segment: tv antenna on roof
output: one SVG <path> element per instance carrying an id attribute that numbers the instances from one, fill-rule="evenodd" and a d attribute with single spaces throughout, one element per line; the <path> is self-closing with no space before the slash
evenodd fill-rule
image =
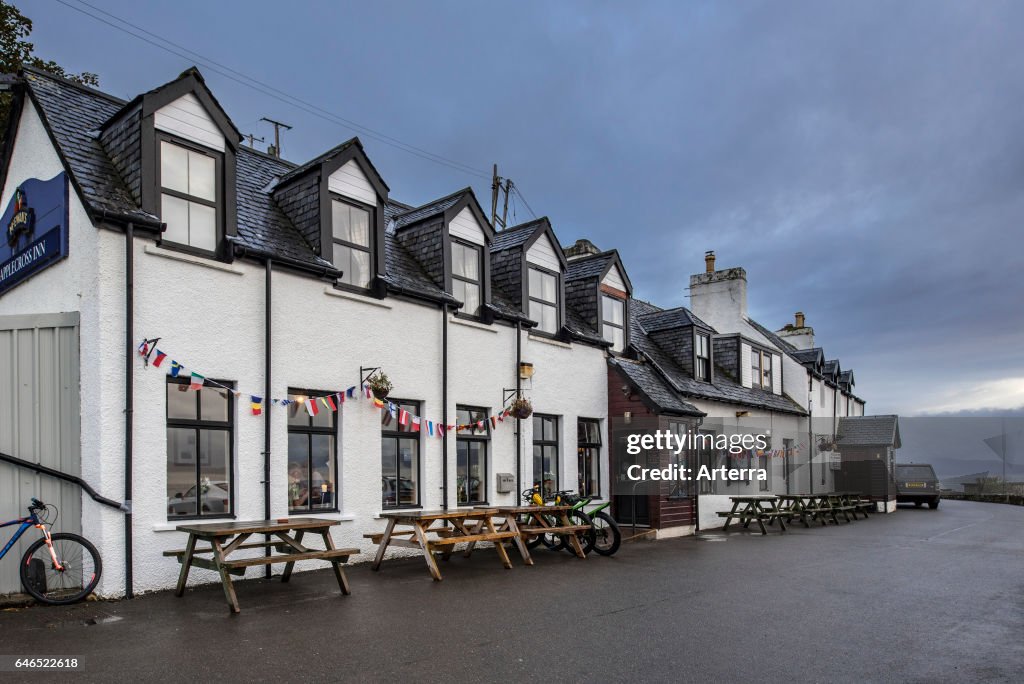
<path id="1" fill-rule="evenodd" d="M 260 121 L 265 121 L 274 126 L 274 146 L 268 151 L 272 156 L 281 157 L 280 149 L 280 129 L 291 130 L 293 127 L 289 125 L 263 116 Z"/>

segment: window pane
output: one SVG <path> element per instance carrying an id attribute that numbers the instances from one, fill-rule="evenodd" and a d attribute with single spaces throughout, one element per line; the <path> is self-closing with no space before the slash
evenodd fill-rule
<path id="1" fill-rule="evenodd" d="M 187 194 L 189 193 L 188 161 L 188 149 L 166 142 L 161 142 L 161 186 L 170 189 Z"/>
<path id="2" fill-rule="evenodd" d="M 418 459 L 419 441 L 413 438 L 405 438 L 397 440 L 399 445 L 398 462 L 399 485 L 398 489 L 399 503 L 403 505 L 415 505 L 418 501 Z"/>
<path id="3" fill-rule="evenodd" d="M 478 285 L 461 281 L 453 281 L 454 290 L 453 295 L 458 299 L 463 301 L 463 306 L 459 309 L 462 313 L 475 316 L 479 314 L 480 304 L 480 290 Z"/>
<path id="4" fill-rule="evenodd" d="M 371 278 L 370 269 L 370 253 L 337 243 L 333 246 L 335 250 L 335 263 L 343 272 L 341 281 L 355 287 L 365 288 L 369 287 Z"/>
<path id="5" fill-rule="evenodd" d="M 369 212 L 334 199 L 332 206 L 332 229 L 334 238 L 369 248 Z"/>
<path id="6" fill-rule="evenodd" d="M 312 434 L 311 439 L 311 457 L 312 467 L 309 503 L 311 508 L 334 508 L 335 485 L 334 480 L 335 440 L 333 435 L 319 434 Z"/>
<path id="7" fill-rule="evenodd" d="M 195 430 L 190 428 L 167 428 L 167 483 L 168 517 L 196 515 L 197 509 L 197 500 L 195 495 L 196 477 L 196 455 Z"/>
<path id="8" fill-rule="evenodd" d="M 299 509 L 308 507 L 309 489 L 309 475 L 308 471 L 309 457 L 309 433 L 289 433 L 288 437 L 289 449 L 288 456 L 289 460 L 288 473 L 288 504 L 290 509 Z"/>
<path id="9" fill-rule="evenodd" d="M 211 201 L 216 201 L 216 163 L 214 158 L 198 152 L 188 151 L 188 194 Z"/>
<path id="10" fill-rule="evenodd" d="M 192 202 L 189 202 L 189 244 L 200 249 L 212 251 L 216 250 L 216 210 L 212 207 Z"/>
<path id="11" fill-rule="evenodd" d="M 203 420 L 224 422 L 228 422 L 228 391 L 224 389 L 209 386 L 205 386 L 199 391 L 200 397 L 200 418 Z"/>
<path id="12" fill-rule="evenodd" d="M 480 281 L 480 260 L 478 248 L 452 242 L 452 271 L 454 275 L 476 281 Z"/>
<path id="13" fill-rule="evenodd" d="M 614 324 L 620 327 L 624 325 L 624 303 L 620 300 L 606 296 L 602 296 L 602 302 L 603 320 Z"/>
<path id="14" fill-rule="evenodd" d="M 184 245 L 188 245 L 189 227 L 189 203 L 185 200 L 165 194 L 162 195 L 161 220 L 167 225 L 161 239 L 166 241 Z"/>
<path id="15" fill-rule="evenodd" d="M 622 351 L 624 348 L 624 332 L 622 328 L 617 328 L 610 325 L 605 325 L 603 337 L 607 341 L 612 342 L 612 351 Z"/>
<path id="16" fill-rule="evenodd" d="M 310 423 L 310 418 L 304 404 L 298 402 L 298 397 L 303 395 L 297 395 L 289 394 L 287 398 L 293 402 L 287 406 L 288 426 L 308 426 Z"/>
<path id="17" fill-rule="evenodd" d="M 201 514 L 224 514 L 230 512 L 229 449 L 229 432 L 225 430 L 200 430 L 200 447 L 199 451 L 200 469 Z"/>
<path id="18" fill-rule="evenodd" d="M 398 469 L 397 460 L 398 440 L 394 438 L 382 438 L 382 506 L 395 506 L 398 502 Z"/>
<path id="19" fill-rule="evenodd" d="M 197 393 L 188 391 L 188 385 L 184 384 L 167 382 L 167 415 L 169 419 L 196 419 L 197 411 Z"/>
<path id="20" fill-rule="evenodd" d="M 538 323 L 537 330 L 554 335 L 558 330 L 557 319 L 557 311 L 556 307 L 535 301 L 530 301 L 530 318 Z"/>
<path id="21" fill-rule="evenodd" d="M 529 296 L 534 298 L 541 299 L 547 302 L 553 303 L 557 302 L 557 280 L 553 275 L 534 269 L 529 269 Z"/>
<path id="22" fill-rule="evenodd" d="M 479 502 L 484 500 L 486 442 L 461 440 L 457 442 L 457 478 L 458 500 L 461 503 Z"/>

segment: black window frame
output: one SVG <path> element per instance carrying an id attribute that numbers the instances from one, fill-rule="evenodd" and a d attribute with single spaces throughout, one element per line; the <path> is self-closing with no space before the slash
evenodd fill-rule
<path id="1" fill-rule="evenodd" d="M 333 427 L 313 426 L 312 419 L 303 403 L 300 409 L 309 419 L 309 425 L 300 427 L 292 425 L 287 420 L 286 413 L 286 432 L 288 436 L 294 433 L 307 435 L 309 442 L 307 450 L 307 484 L 312 485 L 312 435 L 328 435 L 334 437 L 334 452 L 333 459 L 334 463 L 333 482 L 334 487 L 333 506 L 329 508 L 311 508 L 311 497 L 307 496 L 307 503 L 305 508 L 293 508 L 288 500 L 288 514 L 299 514 L 336 513 L 340 511 L 340 484 L 339 452 L 341 440 L 340 435 L 340 420 L 341 406 L 338 405 L 337 411 L 331 411 L 327 408 L 321 407 L 320 411 L 329 411 L 332 416 Z M 321 397 L 333 394 L 331 391 L 294 388 L 288 388 L 289 399 L 299 396 L 305 397 L 305 401 L 314 401 Z M 287 459 L 290 464 L 292 457 L 288 452 Z"/>
<path id="2" fill-rule="evenodd" d="M 372 291 L 377 277 L 376 259 L 377 239 L 375 207 L 346 196 L 331 191 L 328 196 L 331 202 L 329 215 L 331 222 L 330 230 L 328 231 L 332 245 L 331 250 L 332 262 L 344 275 L 346 271 L 338 266 L 334 244 L 368 253 L 370 274 L 366 287 L 362 287 L 346 282 L 339 278 L 334 283 L 334 287 L 360 294 L 365 294 Z M 333 214 L 334 202 L 338 202 L 368 212 L 368 230 L 369 246 L 365 247 L 348 241 L 339 239 L 334 236 Z"/>
<path id="3" fill-rule="evenodd" d="M 160 247 L 207 258 L 219 259 L 224 252 L 225 234 L 225 178 L 224 173 L 225 153 L 189 141 L 162 131 L 157 131 L 154 136 L 156 151 L 156 162 L 155 166 L 157 197 L 157 204 L 163 221 L 162 197 L 165 193 L 176 198 L 214 208 L 216 223 L 215 247 L 212 251 L 164 239 L 162 232 L 157 240 Z M 163 142 L 165 142 L 213 158 L 215 162 L 216 199 L 212 204 L 209 200 L 164 187 L 162 181 Z"/>
<path id="4" fill-rule="evenodd" d="M 694 379 L 704 382 L 711 382 L 712 356 L 712 346 L 711 335 L 707 333 L 694 331 Z M 707 352 L 706 356 L 700 355 L 700 341 L 706 342 Z"/>
<path id="5" fill-rule="evenodd" d="M 534 475 L 534 485 L 543 484 L 543 474 L 551 471 L 554 475 L 553 489 L 545 494 L 551 494 L 560 491 L 560 469 L 557 461 L 561 461 L 560 440 L 561 436 L 560 421 L 560 416 L 552 414 L 546 414 L 534 412 L 532 419 L 534 421 L 532 447 L 541 446 L 541 478 L 538 483 L 536 471 Z M 536 420 L 549 420 L 553 423 L 555 436 L 554 440 L 538 439 L 536 425 Z M 556 454 L 556 461 L 554 470 L 550 471 L 544 469 L 544 460 L 543 449 L 545 447 L 553 446 Z"/>
<path id="6" fill-rule="evenodd" d="M 560 273 L 528 262 L 527 267 L 527 281 L 526 285 L 527 301 L 527 312 L 529 316 L 529 303 L 534 302 L 546 306 L 555 306 L 555 331 L 540 330 L 539 324 L 530 330 L 530 334 L 551 337 L 557 337 L 562 327 L 563 313 L 561 297 L 562 286 Z M 530 290 L 530 280 L 529 275 L 531 270 L 535 270 L 539 273 L 553 277 L 555 284 L 555 300 L 552 302 L 533 296 Z"/>
<path id="7" fill-rule="evenodd" d="M 419 431 L 412 431 L 412 417 L 420 415 L 421 405 L 420 400 L 408 400 L 388 397 L 388 401 L 396 405 L 400 409 L 411 406 L 414 410 L 404 409 L 410 412 L 409 430 L 389 429 L 384 422 L 384 416 L 390 417 L 390 412 L 386 410 L 382 411 L 381 437 L 382 481 L 383 485 L 383 451 L 384 441 L 389 439 L 402 440 L 415 440 L 417 446 L 415 467 L 416 475 L 416 503 L 399 503 L 399 490 L 396 485 L 396 503 L 388 506 L 383 500 L 383 486 L 381 504 L 383 510 L 391 510 L 414 509 L 422 507 L 422 469 L 423 431 L 425 426 L 421 423 Z M 400 453 L 396 443 L 395 455 L 396 454 L 395 472 L 400 473 L 398 461 Z M 394 421 L 394 428 L 401 428 L 397 416 L 389 421 Z"/>
<path id="8" fill-rule="evenodd" d="M 585 464 L 587 460 L 584 454 L 584 450 L 592 449 L 596 451 L 596 475 L 595 479 L 597 491 L 591 494 L 586 492 L 584 488 L 579 488 L 579 495 L 588 496 L 593 500 L 601 500 L 601 450 L 603 445 L 601 437 L 601 419 L 577 417 L 577 452 L 578 460 L 577 464 L 578 470 L 577 476 L 584 484 L 590 480 L 585 475 L 590 472 L 589 468 L 581 467 L 581 459 Z M 579 428 L 582 423 L 592 424 L 596 426 L 597 442 L 579 440 Z M 585 429 L 584 434 L 588 434 Z"/>
<path id="9" fill-rule="evenodd" d="M 617 350 L 612 346 L 608 347 L 608 351 L 615 354 L 620 354 L 625 352 L 628 343 L 627 339 L 628 319 L 627 301 L 626 300 L 599 290 L 600 298 L 600 302 L 601 336 L 605 341 L 610 342 L 605 335 L 604 326 L 622 330 L 622 350 Z M 606 298 L 617 302 L 622 308 L 622 313 L 623 323 L 620 325 L 607 321 L 604 314 L 604 301 Z"/>
<path id="10" fill-rule="evenodd" d="M 474 284 L 478 287 L 479 295 L 479 309 L 477 313 L 472 314 L 464 312 L 465 301 L 462 306 L 453 314 L 458 317 L 473 320 L 481 321 L 486 302 L 485 300 L 484 279 L 485 274 L 484 267 L 484 254 L 485 246 L 451 236 L 450 241 L 450 248 L 451 276 L 453 284 L 453 291 L 452 296 L 454 296 L 454 282 L 457 281 Z M 455 273 L 454 260 L 454 245 L 458 245 L 476 250 L 478 257 L 478 266 L 479 280 L 475 281 Z"/>
<path id="11" fill-rule="evenodd" d="M 171 418 L 169 414 L 169 403 L 166 396 L 167 388 L 172 385 L 190 385 L 189 377 L 167 377 L 165 385 L 165 446 L 167 438 L 166 430 L 172 428 L 196 430 L 196 479 L 195 484 L 197 495 L 201 484 L 200 472 L 201 462 L 198 434 L 200 430 L 211 430 L 226 431 L 228 435 L 228 463 L 227 470 L 229 482 L 229 510 L 225 512 L 211 512 L 203 515 L 197 496 L 197 511 L 195 515 L 167 516 L 168 521 L 207 519 L 216 518 L 235 518 L 236 502 L 234 460 L 235 434 L 235 396 L 232 381 L 209 379 L 211 385 L 208 389 L 225 390 L 227 395 L 227 414 L 228 418 L 226 422 L 203 420 L 202 415 L 201 391 L 197 391 L 196 419 Z M 165 479 L 167 473 L 165 461 Z"/>
<path id="12" fill-rule="evenodd" d="M 469 430 L 456 430 L 456 443 L 462 442 L 477 442 L 482 443 L 483 454 L 482 465 L 483 476 L 481 480 L 483 485 L 483 500 L 478 500 L 458 501 L 459 486 L 456 484 L 457 498 L 457 506 L 464 506 L 487 505 L 489 494 L 488 480 L 489 470 L 491 431 L 489 409 L 485 407 L 462 405 L 456 405 L 456 417 L 459 411 L 465 411 L 471 414 L 480 412 L 484 417 L 484 423 L 483 434 L 478 434 L 475 425 Z M 456 449 L 456 474 L 458 471 L 458 449 Z M 470 466 L 467 462 L 467 471 Z"/>

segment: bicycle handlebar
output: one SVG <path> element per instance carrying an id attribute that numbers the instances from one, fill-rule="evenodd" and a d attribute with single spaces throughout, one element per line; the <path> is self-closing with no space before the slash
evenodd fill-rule
<path id="1" fill-rule="evenodd" d="M 34 497 L 30 499 L 30 504 L 28 508 L 31 511 L 44 509 L 46 508 L 46 504 Z"/>

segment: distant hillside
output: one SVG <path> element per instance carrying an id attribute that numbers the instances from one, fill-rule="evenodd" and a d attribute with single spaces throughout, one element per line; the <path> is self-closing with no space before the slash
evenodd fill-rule
<path id="1" fill-rule="evenodd" d="M 989 470 L 992 477 L 1001 476 L 1004 462 L 984 441 L 1002 434 L 1004 429 L 1007 434 L 1007 480 L 1024 480 L 1024 418 L 934 417 L 900 417 L 902 447 L 896 455 L 899 463 L 930 463 L 941 479 Z M 995 440 L 996 447 L 1001 448 L 1001 440 Z"/>

